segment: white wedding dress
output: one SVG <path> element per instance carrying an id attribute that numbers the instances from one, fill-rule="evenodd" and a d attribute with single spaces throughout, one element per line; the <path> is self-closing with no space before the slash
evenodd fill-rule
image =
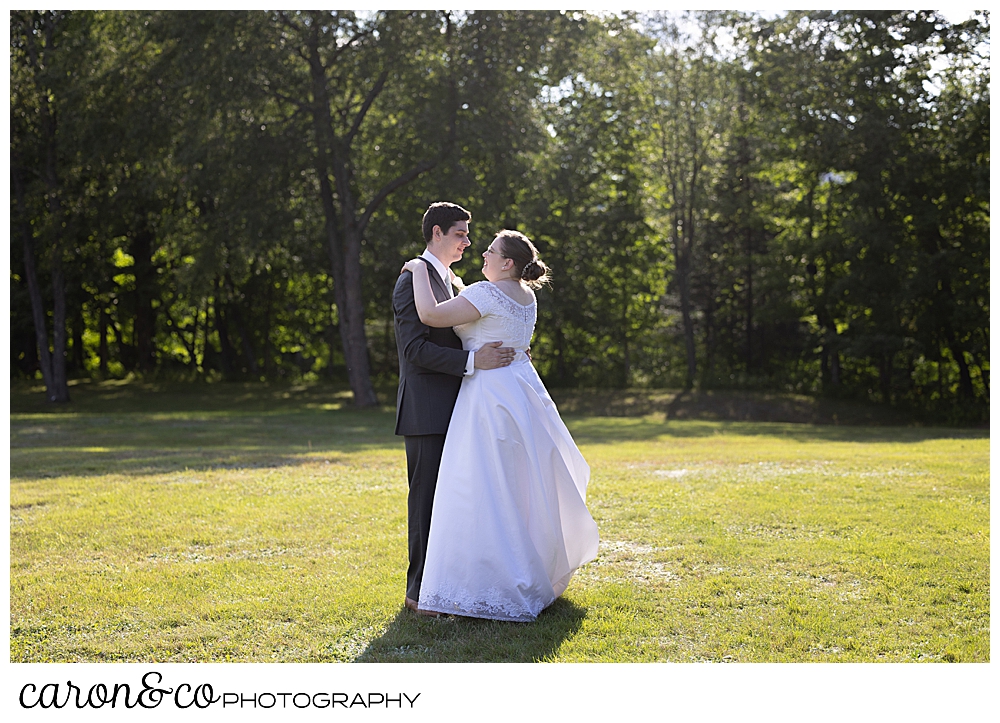
<path id="1" fill-rule="evenodd" d="M 523 307 L 489 281 L 472 284 L 460 293 L 483 314 L 478 321 L 454 327 L 466 350 L 477 350 L 488 342 L 499 341 L 519 351 L 510 367 L 477 371 L 463 380 L 446 437 L 437 484 L 418 607 L 439 612 L 499 620 L 532 621 L 565 590 L 576 568 L 595 558 L 598 548 L 598 528 L 584 504 L 590 471 L 524 350 L 529 347 L 536 319 L 536 302 Z"/>

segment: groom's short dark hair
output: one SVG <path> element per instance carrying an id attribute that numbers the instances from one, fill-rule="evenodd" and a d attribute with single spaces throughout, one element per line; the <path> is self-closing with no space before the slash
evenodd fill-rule
<path id="1" fill-rule="evenodd" d="M 429 243 L 432 237 L 434 226 L 440 226 L 442 233 L 447 234 L 451 227 L 457 222 L 471 220 L 471 213 L 459 205 L 447 202 L 436 202 L 429 206 L 423 217 L 422 228 L 425 243 Z"/>

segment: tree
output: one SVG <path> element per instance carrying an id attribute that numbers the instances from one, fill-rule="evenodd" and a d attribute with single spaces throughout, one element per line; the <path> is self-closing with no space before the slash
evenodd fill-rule
<path id="1" fill-rule="evenodd" d="M 548 129 L 548 140 L 534 160 L 535 171 L 521 193 L 517 207 L 525 231 L 535 240 L 543 259 L 553 268 L 552 290 L 540 293 L 538 335 L 535 345 L 541 373 L 555 385 L 626 386 L 648 374 L 647 357 L 652 346 L 649 337 L 660 319 L 656 302 L 662 294 L 664 255 L 644 217 L 642 186 L 645 178 L 639 158 L 642 100 L 638 68 L 631 61 L 651 44 L 629 27 L 629 18 L 590 25 L 587 42 L 580 45 L 580 60 L 575 72 L 550 89 L 541 122 Z"/>
<path id="2" fill-rule="evenodd" d="M 75 149 L 64 141 L 70 135 L 62 128 L 62 118 L 73 118 L 73 82 L 79 71 L 79 53 L 85 37 L 84 19 L 65 12 L 16 11 L 12 13 L 12 177 L 16 206 L 12 216 L 19 228 L 23 247 L 24 272 L 29 291 L 40 365 L 49 401 L 63 403 L 69 401 L 66 361 L 66 284 L 63 269 L 63 256 L 70 228 L 64 206 L 65 163 Z M 50 348 L 46 317 L 36 266 L 36 244 L 39 240 L 49 261 L 52 287 L 52 343 Z"/>
<path id="3" fill-rule="evenodd" d="M 931 12 L 866 11 L 791 13 L 754 31 L 750 55 L 763 105 L 775 124 L 771 137 L 786 136 L 778 156 L 802 158 L 809 222 L 802 252 L 822 336 L 823 372 L 825 381 L 828 357 L 833 381 L 842 381 L 837 357 L 841 351 L 851 360 L 858 387 L 874 381 L 884 402 L 912 388 L 914 356 L 920 347 L 914 330 L 924 327 L 923 339 L 937 338 L 938 348 L 950 351 L 959 369 L 961 394 L 972 397 L 972 386 L 963 343 L 952 337 L 941 317 L 920 310 L 955 308 L 954 296 L 925 293 L 932 288 L 952 288 L 939 273 L 949 266 L 933 255 L 943 250 L 936 238 L 955 234 L 943 230 L 948 213 L 939 213 L 960 195 L 972 199 L 979 194 L 947 187 L 942 171 L 939 119 L 954 118 L 943 127 L 964 127 L 970 106 L 965 104 L 946 112 L 926 82 L 934 55 L 967 56 L 977 41 L 960 41 L 962 34 L 983 26 L 978 20 L 955 28 Z M 965 174 L 974 179 L 988 156 L 978 152 L 960 154 Z M 905 361 L 911 374 L 899 383 L 898 362 Z M 979 231 L 963 237 L 977 247 Z M 982 277 L 968 276 L 980 290 Z M 967 208 L 983 208 L 977 197 Z M 928 324 L 937 325 L 938 332 L 929 333 Z M 811 222 L 822 215 L 822 226 Z M 942 352 L 926 350 L 939 359 Z M 976 148 L 984 136 L 977 132 Z M 814 82 L 798 82 L 803 75 Z M 971 257 L 985 258 L 976 250 Z"/>
<path id="4" fill-rule="evenodd" d="M 686 369 L 685 388 L 693 387 L 697 374 L 697 356 L 695 336 L 693 285 L 700 254 L 699 244 L 705 243 L 710 192 L 709 184 L 722 160 L 721 141 L 726 133 L 731 109 L 737 104 L 726 72 L 714 46 L 713 16 L 702 17 L 701 33 L 697 39 L 685 39 L 674 24 L 668 21 L 658 21 L 660 44 L 646 57 L 647 77 L 644 88 L 649 100 L 648 114 L 649 140 L 647 155 L 650 173 L 648 194 L 652 202 L 651 215 L 673 253 L 674 263 L 672 283 L 678 291 L 684 340 Z"/>
<path id="5" fill-rule="evenodd" d="M 312 127 L 312 152 L 324 215 L 348 375 L 357 406 L 371 406 L 378 403 L 371 381 L 362 290 L 361 247 L 371 216 L 392 192 L 438 164 L 454 143 L 455 92 L 445 75 L 429 93 L 446 111 L 434 119 L 441 125 L 437 148 L 432 144 L 424 158 L 392 174 L 369 195 L 364 193 L 356 157 L 370 111 L 388 82 L 404 76 L 415 79 L 409 59 L 426 49 L 442 20 L 445 28 L 439 44 L 446 48 L 451 40 L 451 18 L 445 14 L 441 19 L 425 13 L 402 16 L 390 13 L 361 18 L 351 12 L 276 13 L 276 23 L 282 28 L 281 43 L 293 53 L 284 67 L 290 73 L 275 93 L 310 118 Z M 440 66 L 427 69 L 441 75 Z"/>

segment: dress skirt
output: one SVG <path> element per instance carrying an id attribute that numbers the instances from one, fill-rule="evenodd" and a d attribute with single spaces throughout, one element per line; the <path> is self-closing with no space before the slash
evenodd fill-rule
<path id="1" fill-rule="evenodd" d="M 524 359 L 501 369 L 479 371 L 463 380 L 446 437 L 436 489 L 419 602 L 421 608 L 444 613 L 511 621 L 532 621 L 565 590 L 576 568 L 597 557 L 598 529 L 585 504 L 590 471 L 531 362 Z"/>

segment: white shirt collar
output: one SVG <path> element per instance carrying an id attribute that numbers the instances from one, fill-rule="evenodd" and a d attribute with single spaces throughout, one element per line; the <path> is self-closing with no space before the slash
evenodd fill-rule
<path id="1" fill-rule="evenodd" d="M 450 276 L 449 269 L 434 255 L 428 250 L 425 250 L 421 257 L 429 261 L 436 270 L 447 288 L 452 287 Z"/>

